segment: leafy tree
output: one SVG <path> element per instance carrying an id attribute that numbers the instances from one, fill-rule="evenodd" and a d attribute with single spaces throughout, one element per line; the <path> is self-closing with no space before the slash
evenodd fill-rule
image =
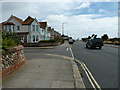
<path id="1" fill-rule="evenodd" d="M 106 40 L 109 39 L 108 35 L 106 34 L 105 34 L 101 37 L 103 40 L 104 41 Z"/>
<path id="2" fill-rule="evenodd" d="M 5 47 L 9 47 L 16 46 L 20 44 L 20 39 L 18 35 L 16 33 L 7 31 L 6 30 L 2 30 L 2 46 Z"/>

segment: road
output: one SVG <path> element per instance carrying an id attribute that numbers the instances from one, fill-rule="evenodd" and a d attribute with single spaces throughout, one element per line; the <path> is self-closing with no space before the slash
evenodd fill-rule
<path id="1" fill-rule="evenodd" d="M 52 48 L 40 49 L 42 48 L 25 48 L 24 50 L 26 59 L 29 60 L 33 59 L 34 58 L 39 58 L 42 57 L 37 54 L 41 53 L 52 54 L 62 55 L 72 57 L 71 54 L 70 50 L 68 49 L 67 51 L 67 48 L 69 48 L 69 45 L 66 43 L 65 43 L 59 46 L 55 46 Z"/>
<path id="2" fill-rule="evenodd" d="M 118 48 L 107 47 L 103 46 L 104 47 L 100 50 L 96 49 L 89 49 L 85 48 L 85 44 L 84 42 L 76 41 L 72 46 L 72 50 L 75 58 L 80 60 L 84 62 L 87 66 L 100 86 L 102 88 L 118 88 Z"/>

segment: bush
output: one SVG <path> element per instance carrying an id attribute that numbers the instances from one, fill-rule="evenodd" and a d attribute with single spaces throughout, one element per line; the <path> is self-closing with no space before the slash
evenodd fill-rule
<path id="1" fill-rule="evenodd" d="M 89 39 L 87 38 L 82 38 L 82 41 L 85 42 Z"/>
<path id="2" fill-rule="evenodd" d="M 116 45 L 120 45 L 120 41 L 114 41 L 115 46 Z"/>
<path id="3" fill-rule="evenodd" d="M 6 30 L 2 30 L 2 47 L 7 48 L 8 47 L 12 47 L 16 46 L 20 44 L 20 39 L 18 35 L 16 33 L 7 31 Z"/>
<path id="4" fill-rule="evenodd" d="M 41 42 L 56 42 L 56 40 L 40 40 L 42 41 L 38 41 Z"/>
<path id="5" fill-rule="evenodd" d="M 113 41 L 103 41 L 104 44 L 113 44 Z"/>

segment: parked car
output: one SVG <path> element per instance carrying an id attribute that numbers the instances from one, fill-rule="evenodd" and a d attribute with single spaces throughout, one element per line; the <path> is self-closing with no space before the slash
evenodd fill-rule
<path id="1" fill-rule="evenodd" d="M 93 39 L 89 39 L 86 44 L 86 48 L 94 48 L 99 47 L 99 49 L 101 49 L 103 45 L 103 40 L 100 38 L 91 38 Z"/>
<path id="2" fill-rule="evenodd" d="M 73 44 L 74 40 L 73 42 L 73 39 L 69 39 L 69 44 Z"/>

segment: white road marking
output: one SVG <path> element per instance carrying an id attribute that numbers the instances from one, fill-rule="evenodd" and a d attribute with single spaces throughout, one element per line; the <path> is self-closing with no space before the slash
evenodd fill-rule
<path id="1" fill-rule="evenodd" d="M 70 48 L 70 49 L 72 56 L 73 60 L 74 59 L 74 55 L 72 49 L 71 50 L 72 45 Z"/>
<path id="2" fill-rule="evenodd" d="M 96 85 L 99 90 L 101 90 L 100 86 L 99 85 L 95 79 L 90 71 L 85 64 L 81 61 L 76 61 L 79 63 L 80 63 L 88 78 L 91 84 L 94 89 L 95 90 L 96 90 L 96 87 L 94 86 Z M 74 56 L 73 52 L 71 48 L 72 46 L 70 48 L 71 55 L 72 53 L 72 58 L 75 59 Z M 91 78 L 90 79 L 90 77 L 91 77 Z M 92 80 L 93 80 L 93 81 L 92 82 Z M 93 84 L 93 82 L 94 82 L 94 83 Z M 95 85 L 94 84 L 95 82 Z"/>
<path id="3" fill-rule="evenodd" d="M 69 47 L 68 49 L 68 46 L 66 50 L 68 51 Z"/>

